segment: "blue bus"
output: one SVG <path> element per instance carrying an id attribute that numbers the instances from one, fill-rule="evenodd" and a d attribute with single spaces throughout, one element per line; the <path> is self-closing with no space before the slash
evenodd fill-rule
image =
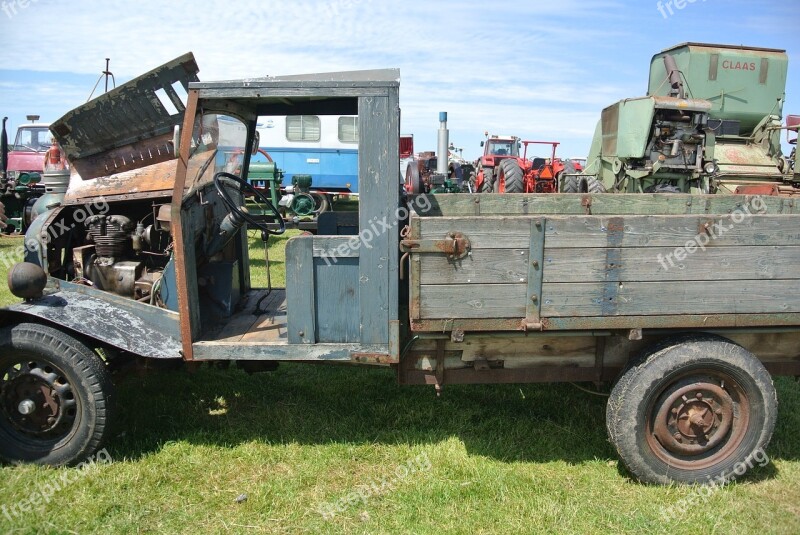
<path id="1" fill-rule="evenodd" d="M 278 168 L 284 171 L 284 185 L 291 184 L 293 175 L 312 175 L 312 190 L 339 195 L 358 194 L 358 116 L 324 115 L 294 115 L 260 117 L 257 126 L 260 137 L 260 147 L 270 155 Z M 265 156 L 254 156 L 254 162 L 265 161 Z"/>

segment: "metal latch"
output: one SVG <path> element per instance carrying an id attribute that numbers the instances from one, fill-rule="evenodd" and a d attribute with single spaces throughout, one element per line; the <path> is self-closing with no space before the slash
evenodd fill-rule
<path id="1" fill-rule="evenodd" d="M 405 253 L 442 253 L 446 255 L 448 259 L 454 260 L 463 258 L 470 254 L 471 246 L 469 239 L 460 232 L 449 232 L 444 240 L 427 240 L 405 239 L 400 241 L 400 250 Z"/>

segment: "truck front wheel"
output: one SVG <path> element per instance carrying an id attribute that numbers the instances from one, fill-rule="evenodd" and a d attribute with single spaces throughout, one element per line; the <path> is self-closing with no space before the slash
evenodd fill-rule
<path id="1" fill-rule="evenodd" d="M 11 463 L 32 463 L 58 466 L 82 462 L 99 449 L 108 436 L 110 430 L 113 387 L 108 369 L 96 353 L 79 341 L 51 327 L 37 324 L 24 323 L 0 329 L 0 458 Z"/>
<path id="2" fill-rule="evenodd" d="M 777 414 L 777 397 L 770 375 L 758 359 L 744 348 L 720 337 L 709 335 L 691 335 L 662 343 L 631 366 L 613 389 L 607 409 L 607 426 L 611 440 L 628 470 L 639 480 L 646 483 L 723 484 L 740 476 L 766 460 L 765 449 L 773 433 Z"/>

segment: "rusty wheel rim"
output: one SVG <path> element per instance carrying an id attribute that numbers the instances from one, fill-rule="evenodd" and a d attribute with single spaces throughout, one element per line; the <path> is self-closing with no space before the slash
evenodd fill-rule
<path id="1" fill-rule="evenodd" d="M 40 444 L 44 442 L 59 442 L 72 433 L 78 412 L 78 402 L 71 385 L 63 372 L 51 364 L 34 358 L 17 361 L 3 367 L 0 373 L 0 410 L 3 414 L 2 425 L 21 439 L 30 441 Z"/>
<path id="2" fill-rule="evenodd" d="M 671 466 L 696 470 L 705 469 L 724 461 L 743 441 L 749 426 L 750 403 L 744 390 L 734 378 L 725 373 L 714 371 L 705 371 L 674 379 L 656 395 L 648 408 L 646 438 L 651 451 L 661 460 Z"/>

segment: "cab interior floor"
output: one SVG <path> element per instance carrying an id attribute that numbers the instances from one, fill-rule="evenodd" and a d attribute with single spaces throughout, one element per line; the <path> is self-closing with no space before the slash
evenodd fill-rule
<path id="1" fill-rule="evenodd" d="M 252 290 L 243 297 L 241 310 L 230 317 L 226 323 L 208 333 L 198 344 L 205 344 L 209 343 L 220 344 L 262 343 L 281 344 L 288 344 L 286 306 L 286 289 L 272 289 L 269 293 L 265 290 Z"/>

